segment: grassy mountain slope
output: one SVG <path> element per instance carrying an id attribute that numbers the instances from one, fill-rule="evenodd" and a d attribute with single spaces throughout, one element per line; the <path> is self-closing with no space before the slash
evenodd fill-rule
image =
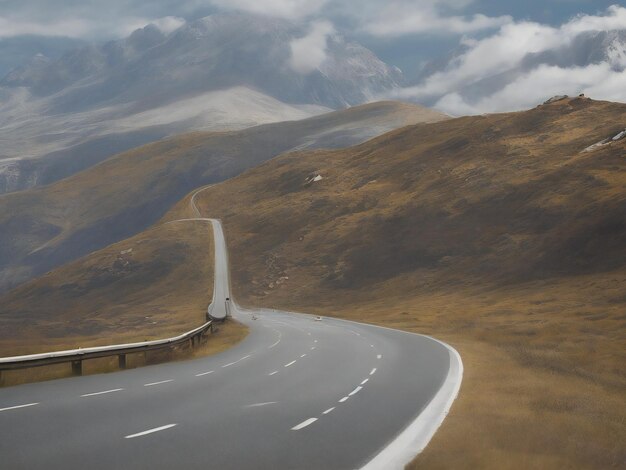
<path id="1" fill-rule="evenodd" d="M 153 224 L 179 199 L 196 187 L 224 180 L 294 147 L 331 148 L 352 145 L 395 128 L 418 122 L 446 119 L 440 113 L 417 106 L 393 102 L 381 102 L 340 111 L 304 120 L 259 126 L 241 131 L 217 133 L 191 133 L 137 148 L 110 158 L 98 165 L 51 185 L 26 191 L 0 196 L 0 293 L 32 277 L 100 248 L 133 235 Z"/>
<path id="2" fill-rule="evenodd" d="M 432 446 L 415 462 L 415 468 L 608 468 L 626 463 L 626 403 L 624 398 L 626 351 L 626 218 L 626 139 L 586 152 L 581 150 L 626 128 L 626 105 L 573 99 L 518 113 L 463 118 L 402 129 L 347 150 L 286 154 L 197 195 L 201 211 L 223 219 L 231 253 L 235 293 L 243 303 L 348 317 L 433 335 L 455 345 L 465 360 L 466 374 L 460 398 Z"/>
<path id="3" fill-rule="evenodd" d="M 222 218 L 230 251 L 235 296 L 243 305 L 268 306 L 350 318 L 433 335 L 454 345 L 464 358 L 465 374 L 460 395 L 446 421 L 424 453 L 412 464 L 412 468 L 620 468 L 626 460 L 625 390 L 626 252 L 624 217 L 626 205 L 626 139 L 586 152 L 581 150 L 626 128 L 626 105 L 575 98 L 519 113 L 462 118 L 407 127 L 346 150 L 297 152 L 284 155 L 198 193 L 196 201 L 203 215 Z M 57 291 L 59 284 L 91 275 L 83 266 L 105 249 L 0 297 L 4 318 L 26 317 L 53 292 L 65 306 L 69 293 Z M 184 291 L 185 277 L 175 275 L 163 286 L 162 297 Z M 160 221 L 176 220 L 190 207 L 188 196 Z M 82 295 L 112 296 L 97 285 Z M 205 293 L 186 290 L 186 301 L 202 303 L 194 298 Z M 77 308 L 71 321 L 78 327 L 82 318 Z"/>

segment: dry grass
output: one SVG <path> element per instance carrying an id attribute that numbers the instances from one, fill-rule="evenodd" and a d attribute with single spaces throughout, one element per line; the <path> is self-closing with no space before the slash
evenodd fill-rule
<path id="1" fill-rule="evenodd" d="M 626 296 L 626 193 L 625 141 L 588 153 L 579 151 L 625 127 L 626 105 L 575 99 L 521 113 L 464 118 L 399 130 L 346 151 L 297 153 L 282 156 L 202 193 L 197 200 L 203 214 L 222 218 L 230 248 L 235 294 L 245 304 L 340 316 L 433 335 L 457 347 L 464 360 L 466 373 L 459 400 L 429 448 L 412 464 L 412 468 L 622 468 L 626 466 Z M 309 182 L 318 173 L 322 181 Z"/>

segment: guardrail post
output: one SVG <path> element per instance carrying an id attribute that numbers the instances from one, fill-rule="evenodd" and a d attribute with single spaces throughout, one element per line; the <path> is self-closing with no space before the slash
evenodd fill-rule
<path id="1" fill-rule="evenodd" d="M 82 375 L 82 360 L 76 360 L 71 362 L 72 368 L 72 374 L 76 376 L 78 376 Z"/>
<path id="2" fill-rule="evenodd" d="M 126 354 L 119 354 L 118 357 L 119 369 L 126 369 Z"/>

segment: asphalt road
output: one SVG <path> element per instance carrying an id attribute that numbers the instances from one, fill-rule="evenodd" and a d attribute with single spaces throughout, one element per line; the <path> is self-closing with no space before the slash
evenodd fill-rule
<path id="1" fill-rule="evenodd" d="M 340 469 L 401 467 L 426 444 L 445 415 L 460 386 L 462 367 L 455 351 L 432 338 L 341 320 L 265 310 L 246 311 L 233 307 L 233 316 L 251 328 L 248 337 L 236 346 L 216 356 L 111 373 L 16 386 L 0 390 L 0 469 L 157 469 L 190 468 L 239 469 Z M 218 317 L 226 296 L 230 298 L 226 252 L 220 224 L 213 220 L 216 243 L 216 279 L 213 311 Z"/>

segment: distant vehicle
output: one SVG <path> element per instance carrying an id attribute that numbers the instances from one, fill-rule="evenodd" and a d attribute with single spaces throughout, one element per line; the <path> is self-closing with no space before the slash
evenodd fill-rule
<path id="1" fill-rule="evenodd" d="M 322 317 L 321 316 L 317 316 L 315 319 L 315 321 L 321 321 L 322 319 Z"/>

